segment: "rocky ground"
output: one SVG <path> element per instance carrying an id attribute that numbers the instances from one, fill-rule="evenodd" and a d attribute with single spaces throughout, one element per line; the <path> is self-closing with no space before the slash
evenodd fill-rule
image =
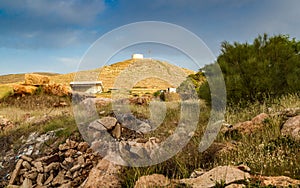
<path id="1" fill-rule="evenodd" d="M 154 159 L 162 140 L 156 136 L 146 136 L 147 132 L 155 130 L 155 125 L 148 121 L 139 119 L 130 114 L 115 115 L 106 111 L 103 107 L 99 112 L 101 118 L 94 120 L 90 123 L 79 125 L 80 133 L 72 133 L 68 138 L 63 140 L 59 138 L 58 133 L 65 129 L 64 127 L 42 133 L 35 130 L 26 136 L 21 136 L 18 140 L 20 147 L 5 146 L 6 141 L 0 144 L 4 148 L 0 157 L 0 187 L 6 187 L 111 187 L 124 187 L 124 172 L 126 168 L 120 165 L 110 162 L 116 153 L 121 157 L 113 159 L 120 164 L 127 165 L 131 162 Z M 300 187 L 300 180 L 293 179 L 287 176 L 266 176 L 251 169 L 245 164 L 237 165 L 221 165 L 203 169 L 191 169 L 192 173 L 186 178 L 174 178 L 161 174 L 154 173 L 140 176 L 132 186 L 137 188 L 146 187 L 246 187 L 252 186 L 261 187 L 266 186 L 285 187 L 289 186 L 294 187 Z M 283 120 L 280 129 L 280 134 L 291 139 L 298 144 L 300 140 L 300 108 L 289 108 L 276 112 L 271 109 L 266 113 L 258 114 L 247 121 L 240 122 L 232 125 L 224 122 L 220 132 L 225 137 L 253 135 L 265 128 L 270 119 L 279 117 Z M 213 162 L 218 156 L 231 151 L 236 151 L 240 141 L 233 140 L 229 142 L 214 142 L 203 154 L 206 162 Z M 55 116 L 50 113 L 39 117 L 25 114 L 22 121 L 27 123 L 32 127 L 46 124 L 61 116 Z M 0 116 L 0 131 L 4 133 L 19 126 L 15 122 L 4 116 Z M 148 105 L 150 98 L 133 98 L 129 102 L 134 105 Z M 52 108 L 60 108 L 60 114 L 70 104 L 64 101 L 59 101 L 50 104 Z M 83 102 L 96 101 L 96 106 L 105 106 L 112 102 L 108 99 L 88 99 Z M 179 142 L 182 136 L 189 136 L 189 132 L 183 129 L 176 138 Z M 89 139 L 83 140 L 82 136 Z M 9 136 L 4 138 L 10 140 Z M 63 114 L 69 117 L 70 114 Z"/>

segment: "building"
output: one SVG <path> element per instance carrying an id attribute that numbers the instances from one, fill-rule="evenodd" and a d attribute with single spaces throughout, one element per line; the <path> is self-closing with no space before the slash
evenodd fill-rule
<path id="1" fill-rule="evenodd" d="M 132 57 L 132 59 L 144 59 L 144 58 L 143 54 L 133 54 Z"/>
<path id="2" fill-rule="evenodd" d="M 78 92 L 85 92 L 83 93 L 93 94 L 102 93 L 104 88 L 103 89 L 103 85 L 101 81 L 83 81 L 81 82 L 71 82 L 70 85 L 73 91 Z"/>

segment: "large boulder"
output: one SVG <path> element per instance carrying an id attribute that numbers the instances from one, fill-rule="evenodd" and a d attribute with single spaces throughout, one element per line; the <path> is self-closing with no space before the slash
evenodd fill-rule
<path id="1" fill-rule="evenodd" d="M 14 94 L 19 95 L 31 94 L 31 95 L 35 93 L 37 89 L 37 87 L 31 85 L 27 85 L 15 84 L 13 87 Z"/>
<path id="2" fill-rule="evenodd" d="M 108 160 L 103 159 L 101 160 L 100 160 L 96 167 L 93 168 L 90 172 L 87 180 L 84 186 L 85 188 L 89 188 L 108 187 L 114 187 L 116 188 L 121 187 L 121 180 L 119 177 L 119 172 L 121 167 L 114 164 L 108 161 Z"/>
<path id="3" fill-rule="evenodd" d="M 245 180 L 250 179 L 250 174 L 239 169 L 233 166 L 219 166 L 211 170 L 196 178 L 185 179 L 181 179 L 180 182 L 183 183 L 187 184 L 195 188 L 213 187 L 218 183 L 224 183 L 226 186 L 235 182 L 239 182 Z"/>
<path id="4" fill-rule="evenodd" d="M 253 118 L 252 119 L 251 121 L 247 121 L 236 123 L 235 125 L 231 126 L 223 127 L 221 131 L 226 134 L 234 134 L 236 133 L 244 135 L 248 135 L 260 130 L 264 128 L 266 120 L 270 117 L 269 115 L 265 113 L 261 113 Z"/>
<path id="5" fill-rule="evenodd" d="M 293 117 L 287 120 L 283 126 L 281 130 L 282 135 L 289 136 L 290 136 L 296 140 L 300 140 L 300 115 Z"/>
<path id="6" fill-rule="evenodd" d="M 37 74 L 25 74 L 25 84 L 28 85 L 42 85 L 49 84 L 50 80 L 48 76 L 41 75 Z"/>
<path id="7" fill-rule="evenodd" d="M 54 83 L 55 84 L 47 84 L 43 86 L 43 89 L 45 93 L 54 95 L 63 96 L 67 96 L 71 94 L 71 87 L 67 85 L 62 84 L 58 84 Z"/>

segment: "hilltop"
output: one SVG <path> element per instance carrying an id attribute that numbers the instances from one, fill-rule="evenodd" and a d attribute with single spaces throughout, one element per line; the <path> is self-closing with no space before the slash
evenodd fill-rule
<path id="1" fill-rule="evenodd" d="M 109 89 L 114 87 L 115 80 L 119 76 L 121 72 L 138 61 L 140 61 L 146 63 L 151 62 L 151 61 L 159 64 L 168 70 L 173 71 L 174 69 L 178 69 L 179 67 L 169 64 L 169 63 L 156 60 L 148 59 L 137 60 L 135 59 L 129 59 L 124 61 L 116 63 L 99 68 L 91 70 L 83 71 L 81 71 L 77 73 L 72 73 L 53 76 L 50 78 L 52 82 L 58 83 L 62 83 L 67 84 L 74 80 L 74 75 L 78 76 L 79 75 L 84 77 L 85 76 L 87 78 L 82 78 L 80 79 L 81 81 L 90 79 L 86 76 L 93 75 L 98 75 L 98 81 L 102 81 L 103 83 L 104 90 L 106 91 Z M 165 89 L 172 86 L 173 85 L 157 78 L 148 78 L 137 83 L 135 87 L 135 88 L 154 89 Z M 191 70 L 183 68 L 179 68 L 186 74 L 187 77 L 189 74 L 194 74 L 195 72 Z"/>

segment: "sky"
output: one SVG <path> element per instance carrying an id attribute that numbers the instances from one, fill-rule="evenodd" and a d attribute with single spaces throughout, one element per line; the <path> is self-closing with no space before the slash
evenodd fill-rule
<path id="1" fill-rule="evenodd" d="M 64 1 L 54 0 L 0 0 L 0 75 L 16 73 L 37 72 L 45 72 L 66 73 L 78 70 L 79 64 L 86 54 L 99 38 L 115 29 L 131 23 L 146 21 L 159 21 L 178 25 L 193 33 L 202 40 L 215 56 L 220 55 L 220 44 L 224 41 L 251 42 L 260 34 L 266 33 L 270 35 L 287 34 L 294 38 L 300 40 L 300 15 L 299 10 L 300 0 L 150 0 L 68 0 Z M 116 53 L 115 57 L 112 57 L 108 64 L 130 58 L 130 53 L 145 53 L 145 56 L 169 60 L 173 63 L 182 67 L 189 67 L 189 63 L 184 54 L 163 45 L 152 44 L 137 44 Z M 181 60 L 176 63 L 172 60 L 172 53 L 176 58 Z M 165 33 L 161 35 L 172 35 L 172 33 Z M 93 66 L 104 64 L 102 62 Z"/>

